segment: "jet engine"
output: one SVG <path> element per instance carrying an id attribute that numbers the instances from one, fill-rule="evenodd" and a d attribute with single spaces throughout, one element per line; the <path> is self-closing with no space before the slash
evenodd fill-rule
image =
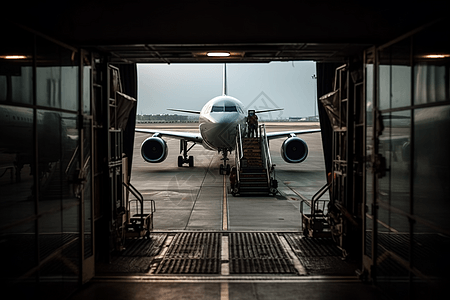
<path id="1" fill-rule="evenodd" d="M 141 146 L 141 154 L 144 160 L 151 163 L 157 163 L 161 162 L 165 160 L 168 154 L 168 151 L 167 144 L 164 140 L 159 137 L 150 137 L 145 140 L 144 141 Z"/>
<path id="2" fill-rule="evenodd" d="M 284 160 L 285 161 L 289 163 L 298 163 L 303 162 L 306 158 L 308 154 L 308 148 L 306 142 L 299 138 L 294 136 L 289 138 L 284 141 L 281 147 L 281 155 Z"/>

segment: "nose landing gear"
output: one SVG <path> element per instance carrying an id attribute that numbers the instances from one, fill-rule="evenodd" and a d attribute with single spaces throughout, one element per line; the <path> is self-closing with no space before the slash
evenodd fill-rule
<path id="1" fill-rule="evenodd" d="M 183 155 L 184 156 L 178 156 L 178 167 L 182 167 L 186 162 L 189 166 L 190 167 L 194 167 L 194 157 L 192 156 L 188 156 L 188 152 L 196 143 L 194 142 L 192 146 L 188 148 L 187 145 L 187 141 L 185 140 L 180 140 L 180 154 L 182 151 Z"/>
<path id="2" fill-rule="evenodd" d="M 219 171 L 220 175 L 229 175 L 230 173 L 231 168 L 227 161 L 229 160 L 227 157 L 229 151 L 231 152 L 230 150 L 226 149 L 219 149 L 219 152 L 222 152 L 223 156 L 224 157 L 220 160 L 223 160 L 223 164 L 220 165 L 220 169 Z"/>

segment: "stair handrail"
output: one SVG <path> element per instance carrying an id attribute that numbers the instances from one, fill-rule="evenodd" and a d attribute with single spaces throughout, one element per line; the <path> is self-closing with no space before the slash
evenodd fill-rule
<path id="1" fill-rule="evenodd" d="M 316 204 L 320 203 L 318 202 L 323 202 L 323 207 L 322 212 L 324 211 L 325 203 L 330 201 L 328 200 L 320 200 L 320 199 L 331 186 L 332 182 L 329 183 L 327 183 L 318 190 L 314 195 L 310 201 L 306 199 L 304 199 L 301 201 L 299 209 L 300 209 L 300 214 L 303 215 L 303 205 L 304 203 L 310 207 L 312 220 L 313 219 L 315 219 L 315 214 L 318 209 L 318 207 L 316 210 Z"/>
<path id="2" fill-rule="evenodd" d="M 311 200 L 311 205 L 312 213 L 314 216 L 316 209 L 316 204 L 319 200 L 331 186 L 332 184 L 332 182 L 328 183 L 327 183 L 319 189 L 319 191 L 315 193 Z M 325 205 L 325 202 L 328 200 L 323 200 Z"/>
<path id="3" fill-rule="evenodd" d="M 262 153 L 264 153 L 264 164 L 266 168 L 266 171 L 269 188 L 270 188 L 270 182 L 272 178 L 271 174 L 272 174 L 274 166 L 273 166 L 271 157 L 270 153 L 269 144 L 266 132 L 265 125 L 266 124 L 261 124 L 259 127 L 261 142 L 263 149 Z"/>
<path id="4" fill-rule="evenodd" d="M 239 176 L 241 165 L 241 160 L 243 157 L 243 148 L 241 124 L 237 124 L 236 133 L 236 149 L 235 153 L 236 157 L 235 161 L 237 170 L 236 171 L 237 178 L 236 178 L 238 183 L 240 180 L 240 174 Z"/>
<path id="5" fill-rule="evenodd" d="M 131 184 L 131 182 L 125 183 L 127 182 L 123 182 L 123 186 L 130 192 L 133 194 L 136 199 L 129 200 L 128 203 L 128 211 L 130 210 L 129 203 L 132 201 L 138 201 L 140 204 L 140 215 L 142 227 L 144 223 L 144 216 L 143 212 L 144 206 L 144 198 L 142 194 Z M 155 200 L 150 200 L 151 204 L 151 211 L 152 215 L 156 211 L 156 207 L 154 201 Z M 138 213 L 138 208 L 137 211 Z"/>

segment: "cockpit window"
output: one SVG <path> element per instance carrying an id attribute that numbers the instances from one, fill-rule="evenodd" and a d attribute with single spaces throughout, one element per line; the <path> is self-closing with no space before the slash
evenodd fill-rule
<path id="1" fill-rule="evenodd" d="M 212 107 L 211 112 L 222 112 L 224 111 L 224 107 L 222 106 L 216 106 L 216 105 Z"/>
<path id="2" fill-rule="evenodd" d="M 227 106 L 226 104 L 225 108 L 225 112 L 237 112 L 237 110 L 236 106 L 232 105 L 233 106 Z"/>
<path id="3" fill-rule="evenodd" d="M 224 105 L 226 106 L 218 105 L 214 105 L 211 110 L 211 112 L 237 112 L 238 110 L 238 108 L 234 105 Z"/>

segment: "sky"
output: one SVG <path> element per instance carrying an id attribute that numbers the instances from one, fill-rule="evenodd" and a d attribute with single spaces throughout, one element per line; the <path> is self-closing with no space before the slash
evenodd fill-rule
<path id="1" fill-rule="evenodd" d="M 280 118 L 313 116 L 315 111 L 314 107 L 316 95 L 316 79 L 311 78 L 316 73 L 315 62 L 300 61 L 298 62 L 276 62 L 260 64 L 227 64 L 227 79 L 228 95 L 236 98 L 241 101 L 246 109 L 256 109 L 285 108 L 279 112 L 266 113 L 262 118 Z M 222 94 L 223 64 L 138 64 L 138 114 L 158 114 L 177 113 L 166 110 L 170 108 L 200 110 L 211 99 Z"/>

